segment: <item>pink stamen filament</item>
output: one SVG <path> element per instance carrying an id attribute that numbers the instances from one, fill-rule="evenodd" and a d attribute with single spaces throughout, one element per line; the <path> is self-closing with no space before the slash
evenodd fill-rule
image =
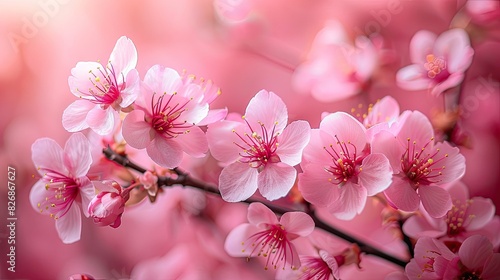
<path id="1" fill-rule="evenodd" d="M 70 178 L 56 171 L 50 170 L 45 170 L 47 171 L 42 179 L 45 184 L 45 190 L 54 194 L 46 196 L 46 199 L 38 203 L 37 206 L 40 210 L 41 213 L 47 210 L 52 218 L 57 219 L 65 215 L 69 210 L 78 193 L 78 185 L 73 178 Z"/>
<path id="2" fill-rule="evenodd" d="M 442 175 L 442 172 L 445 168 L 445 166 L 438 167 L 436 165 L 449 155 L 445 154 L 442 158 L 435 159 L 441 150 L 436 149 L 433 154 L 428 153 L 424 155 L 425 149 L 430 145 L 430 141 L 425 144 L 419 151 L 416 146 L 416 141 L 414 141 L 410 144 L 411 141 L 408 137 L 407 142 L 407 147 L 401 159 L 401 164 L 402 170 L 406 175 L 409 180 L 413 182 L 415 190 L 420 184 L 429 185 L 432 183 L 436 183 L 440 181 L 438 178 Z M 435 138 L 430 138 L 432 142 Z"/>
<path id="3" fill-rule="evenodd" d="M 181 105 L 177 103 L 173 106 L 170 104 L 175 94 L 169 96 L 164 105 L 166 93 L 158 97 L 158 98 L 155 102 L 154 95 L 157 93 L 154 93 L 151 101 L 152 115 L 147 118 L 147 120 L 156 131 L 160 133 L 164 136 L 168 138 L 174 138 L 181 134 L 189 132 L 189 130 L 174 131 L 174 129 L 187 129 L 193 126 L 185 121 L 178 121 L 183 112 L 187 111 L 186 105 L 188 104 L 190 100 Z"/>
<path id="4" fill-rule="evenodd" d="M 333 148 L 333 144 L 328 145 L 330 149 L 323 147 L 326 152 L 331 156 L 333 165 L 325 168 L 327 172 L 335 177 L 329 181 L 340 186 L 346 182 L 352 177 L 358 174 L 362 169 L 356 170 L 356 166 L 362 159 L 357 159 L 357 150 L 356 146 L 349 141 L 346 143 L 339 140 L 337 136 L 334 136 L 337 140 L 336 144 L 340 147 L 340 151 L 338 152 Z M 352 146 L 354 150 L 352 154 L 350 153 L 348 145 Z"/>
<path id="5" fill-rule="evenodd" d="M 105 68 L 110 71 L 105 71 L 100 67 L 98 67 L 98 70 L 104 79 L 104 81 L 97 75 L 90 70 L 89 72 L 93 77 L 89 77 L 89 80 L 95 88 L 88 88 L 88 94 L 76 89 L 85 96 L 92 97 L 88 100 L 96 104 L 107 106 L 111 105 L 117 101 L 120 97 L 120 93 L 126 86 L 124 81 L 120 86 L 119 87 L 118 82 L 114 68 L 111 63 Z M 123 73 L 121 73 L 124 80 Z"/>

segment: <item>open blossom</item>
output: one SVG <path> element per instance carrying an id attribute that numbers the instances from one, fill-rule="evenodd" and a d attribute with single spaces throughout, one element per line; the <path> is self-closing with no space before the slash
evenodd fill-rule
<path id="1" fill-rule="evenodd" d="M 72 93 L 80 99 L 67 106 L 69 107 L 64 111 L 62 123 L 65 129 L 71 132 L 80 131 L 89 127 L 98 134 L 103 135 L 111 133 L 119 116 L 118 114 L 121 110 L 130 106 L 135 100 L 139 92 L 140 81 L 138 73 L 135 68 L 137 63 L 137 52 L 132 41 L 123 35 L 117 42 L 105 67 L 98 62 L 79 62 L 71 71 L 71 75 L 68 80 L 69 86 Z"/>
<path id="2" fill-rule="evenodd" d="M 75 133 L 67 141 L 63 150 L 54 140 L 47 138 L 42 138 L 35 141 L 32 146 L 32 160 L 42 178 L 36 182 L 32 188 L 29 196 L 31 205 L 38 211 L 55 219 L 57 232 L 64 243 L 72 243 L 80 240 L 81 228 L 81 210 L 88 217 L 87 207 L 95 193 L 93 184 L 86 176 L 92 162 L 89 142 L 82 133 Z"/>
<path id="3" fill-rule="evenodd" d="M 366 87 L 379 62 L 379 47 L 374 44 L 369 38 L 362 36 L 357 37 L 354 44 L 350 43 L 341 24 L 335 21 L 329 21 L 321 31 L 315 37 L 312 48 L 306 61 L 297 68 L 293 77 L 293 84 L 300 92 L 309 92 L 315 99 L 325 102 L 330 102 L 344 99 L 359 93 Z"/>
<path id="4" fill-rule="evenodd" d="M 452 206 L 450 195 L 441 185 L 455 181 L 461 178 L 465 172 L 465 158 L 460 153 L 459 149 L 445 142 L 435 143 L 432 125 L 426 116 L 417 111 L 412 112 L 406 111 L 402 115 L 398 123 L 392 126 L 390 131 L 386 129 L 376 134 L 372 142 L 372 151 L 385 154 L 390 161 L 394 174 L 392 183 L 384 192 L 392 206 L 404 211 L 412 212 L 417 210 L 421 203 L 430 216 L 436 218 L 444 216 Z"/>
<path id="5" fill-rule="evenodd" d="M 443 278 L 448 264 L 455 256 L 446 246 L 445 244 L 435 239 L 428 237 L 423 237 L 419 239 L 415 245 L 415 255 L 405 267 L 406 276 L 411 280 L 428 279 L 451 279 L 449 278 Z"/>
<path id="6" fill-rule="evenodd" d="M 248 104 L 246 112 L 241 121 L 221 121 L 208 126 L 207 136 L 212 155 L 218 160 L 228 164 L 222 171 L 219 178 L 219 188 L 224 200 L 232 202 L 245 200 L 255 193 L 258 187 L 261 194 L 269 200 L 274 200 L 284 196 L 289 192 L 295 181 L 297 172 L 294 166 L 300 162 L 303 149 L 309 140 L 310 126 L 307 121 L 295 121 L 286 127 L 288 116 L 286 106 L 276 94 L 262 90 L 255 95 Z"/>
<path id="7" fill-rule="evenodd" d="M 242 224 L 233 229 L 226 238 L 225 249 L 231 256 L 240 257 L 262 257 L 266 258 L 265 270 L 270 266 L 274 268 L 284 268 L 287 266 L 293 269 L 300 267 L 300 260 L 293 241 L 298 238 L 308 236 L 314 229 L 314 222 L 310 216 L 302 212 L 288 212 L 282 215 L 279 220 L 271 210 L 261 203 L 251 203 L 248 208 L 248 221 L 251 223 Z"/>
<path id="8" fill-rule="evenodd" d="M 321 121 L 319 129 L 313 129 L 311 133 L 311 140 L 304 150 L 304 156 L 301 165 L 304 172 L 299 175 L 298 187 L 301 193 L 306 200 L 315 205 L 328 208 L 330 212 L 338 218 L 347 220 L 351 219 L 362 211 L 365 205 L 367 196 L 372 196 L 385 190 L 391 184 L 392 171 L 388 160 L 383 154 L 369 153 L 368 148 L 368 141 L 365 127 L 354 118 L 346 113 L 339 112 L 328 115 Z"/>
<path id="9" fill-rule="evenodd" d="M 451 88 L 460 84 L 464 77 L 464 73 L 471 64 L 474 52 L 470 45 L 469 37 L 463 29 L 456 28 L 444 32 L 438 37 L 432 32 L 423 30 L 416 33 L 410 43 L 410 57 L 412 64 L 399 70 L 396 77 L 398 85 L 402 88 L 408 90 L 417 90 L 430 89 L 431 93 L 436 96 Z"/>
<path id="10" fill-rule="evenodd" d="M 130 188 L 128 188 L 123 191 L 120 185 L 114 181 L 95 181 L 94 186 L 99 192 L 91 201 L 88 207 L 89 214 L 96 224 L 100 226 L 110 226 L 116 229 L 121 223 L 121 217 L 124 211 L 125 204 L 129 197 Z"/>
<path id="11" fill-rule="evenodd" d="M 493 219 L 495 214 L 495 206 L 491 199 L 479 197 L 469 198 L 467 187 L 459 181 L 452 184 L 448 190 L 451 196 L 453 205 L 451 209 L 443 217 L 438 219 L 430 217 L 425 210 L 421 210 L 422 215 L 415 215 L 409 218 L 403 225 L 403 230 L 405 234 L 413 238 L 419 238 L 423 236 L 427 236 L 439 239 L 442 241 L 453 251 L 456 244 L 461 244 L 466 238 L 475 234 L 481 234 L 489 237 L 491 242 L 494 243 L 500 229 L 500 223 Z"/>
<path id="12" fill-rule="evenodd" d="M 124 120 L 122 133 L 124 138 L 129 145 L 138 149 L 146 149 L 147 153 L 152 160 L 161 166 L 168 168 L 173 168 L 179 165 L 183 157 L 184 152 L 194 157 L 203 157 L 208 150 L 208 146 L 205 134 L 198 126 L 202 120 L 207 123 L 223 118 L 225 114 L 217 114 L 208 121 L 206 119 L 209 115 L 209 104 L 218 94 L 213 95 L 213 91 L 179 75 L 175 70 L 158 65 L 155 65 L 148 70 L 141 88 L 142 95 L 135 101 L 135 110 L 128 114 Z"/>

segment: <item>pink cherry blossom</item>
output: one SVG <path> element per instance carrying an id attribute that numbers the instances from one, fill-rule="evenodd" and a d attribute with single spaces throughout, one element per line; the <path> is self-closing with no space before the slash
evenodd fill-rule
<path id="1" fill-rule="evenodd" d="M 81 228 L 81 217 L 80 208 L 82 208 L 84 215 L 88 217 L 87 207 L 95 192 L 93 184 L 86 176 L 92 162 L 89 143 L 83 134 L 77 133 L 71 136 L 67 141 L 63 150 L 54 140 L 47 138 L 42 138 L 35 141 L 32 146 L 32 160 L 42 178 L 35 183 L 30 192 L 30 202 L 35 210 L 56 220 L 56 228 L 60 238 L 65 243 L 72 243 L 80 240 Z"/>
<path id="2" fill-rule="evenodd" d="M 281 99 L 274 93 L 263 90 L 255 95 L 248 104 L 245 115 L 241 121 L 231 121 L 225 120 L 208 126 L 207 136 L 211 154 L 218 160 L 228 165 L 222 171 L 219 178 L 219 188 L 224 200 L 232 202 L 246 200 L 258 189 L 263 196 L 269 200 L 274 200 L 286 195 L 292 187 L 296 179 L 297 172 L 294 166 L 300 162 L 303 149 L 309 140 L 310 126 L 307 121 L 295 121 L 286 127 L 288 119 L 287 108 Z"/>
<path id="3" fill-rule="evenodd" d="M 124 120 L 122 133 L 124 138 L 129 145 L 138 149 L 146 149 L 147 153 L 155 163 L 167 168 L 173 168 L 179 165 L 183 157 L 183 151 L 194 157 L 203 157 L 208 150 L 208 146 L 205 134 L 198 126 L 202 120 L 209 123 L 225 116 L 218 114 L 207 121 L 206 119 L 209 114 L 209 104 L 215 98 L 211 88 L 203 87 L 191 80 L 187 80 L 180 76 L 175 70 L 156 65 L 149 69 L 145 77 L 141 90 L 142 95 L 135 101 L 135 110 L 128 114 Z"/>
<path id="4" fill-rule="evenodd" d="M 413 212 L 419 208 L 420 202 L 431 217 L 438 218 L 444 216 L 452 206 L 451 198 L 447 190 L 443 189 L 440 185 L 458 180 L 465 174 L 465 158 L 460 154 L 460 150 L 445 142 L 435 143 L 432 125 L 426 116 L 417 111 L 412 112 L 407 111 L 402 114 L 398 123 L 391 127 L 391 131 L 385 130 L 376 134 L 372 142 L 372 151 L 385 154 L 390 161 L 394 174 L 392 184 L 384 192 L 392 206 L 404 211 Z"/>
<path id="5" fill-rule="evenodd" d="M 121 223 L 121 217 L 124 211 L 125 204 L 128 199 L 131 188 L 128 188 L 123 191 L 120 185 L 114 181 L 95 181 L 94 186 L 99 192 L 91 201 L 88 207 L 88 211 L 91 217 L 98 226 L 110 226 L 116 229 Z"/>
<path id="6" fill-rule="evenodd" d="M 432 94 L 436 96 L 451 88 L 459 85 L 462 81 L 464 77 L 464 73 L 471 64 L 474 52 L 470 45 L 469 37 L 463 29 L 456 28 L 444 32 L 438 37 L 433 32 L 422 30 L 415 34 L 410 43 L 410 59 L 412 64 L 399 70 L 396 77 L 398 85 L 402 88 L 408 90 L 418 90 L 429 89 Z"/>
<path id="7" fill-rule="evenodd" d="M 293 84 L 300 92 L 309 92 L 316 99 L 323 102 L 331 102 L 344 99 L 359 93 L 367 86 L 372 75 L 378 66 L 379 61 L 378 48 L 369 38 L 362 36 L 357 37 L 353 45 L 348 39 L 344 29 L 339 22 L 333 21 L 328 21 L 323 29 L 316 35 L 310 52 L 306 61 L 297 68 L 293 77 Z"/>
<path id="8" fill-rule="evenodd" d="M 385 190 L 391 184 L 392 171 L 388 160 L 383 154 L 369 153 L 368 148 L 368 141 L 365 127 L 358 121 L 347 113 L 339 112 L 328 115 L 321 121 L 319 129 L 313 129 L 311 133 L 311 140 L 304 150 L 304 156 L 301 165 L 304 172 L 299 175 L 298 188 L 305 199 L 315 205 L 328 208 L 331 213 L 340 219 L 348 220 L 353 218 L 363 210 L 367 197 L 375 195 Z"/>
<path id="9" fill-rule="evenodd" d="M 308 236 L 314 229 L 314 222 L 310 216 L 302 212 L 288 212 L 282 215 L 279 221 L 274 213 L 267 207 L 261 203 L 252 203 L 248 208 L 248 219 L 249 223 L 242 224 L 233 229 L 226 238 L 225 249 L 229 255 L 237 257 L 257 257 L 261 256 L 266 258 L 265 270 L 270 266 L 274 268 L 284 268 L 288 265 L 291 269 L 300 267 L 300 260 L 293 242 L 296 238 Z"/>
<path id="10" fill-rule="evenodd" d="M 447 269 L 444 275 L 444 279 L 482 279 L 486 280 L 491 279 L 499 279 L 500 273 L 500 253 L 494 253 L 492 244 L 490 242 L 486 237 L 479 235 L 475 235 L 466 239 L 461 245 L 456 257 L 451 260 L 448 264 Z"/>
<path id="11" fill-rule="evenodd" d="M 489 228 L 493 236 L 487 236 L 493 244 L 500 229 L 500 225 L 493 220 L 495 212 L 495 206 L 491 199 L 479 197 L 469 198 L 468 189 L 462 182 L 458 181 L 451 186 L 448 190 L 451 196 L 453 205 L 446 215 L 438 219 L 430 217 L 424 209 L 421 210 L 422 215 L 415 215 L 411 217 L 404 223 L 403 228 L 404 233 L 413 238 L 419 238 L 423 236 L 427 236 L 439 239 L 445 243 L 453 251 L 456 244 L 460 244 L 468 237 L 475 234 L 487 235 Z"/>
<path id="12" fill-rule="evenodd" d="M 68 106 L 64 112 L 62 122 L 65 129 L 71 132 L 80 131 L 89 127 L 98 134 L 103 135 L 111 133 L 119 117 L 118 112 L 130 106 L 135 100 L 139 92 L 139 77 L 138 73 L 135 69 L 137 62 L 137 52 L 132 41 L 123 35 L 117 42 L 105 67 L 98 62 L 79 62 L 71 71 L 71 75 L 68 80 L 69 86 L 72 93 L 79 99 Z"/>
<path id="13" fill-rule="evenodd" d="M 406 274 L 410 280 L 429 279 L 452 279 L 450 278 L 443 278 L 448 264 L 456 256 L 443 243 L 435 239 L 428 237 L 423 237 L 419 239 L 415 245 L 415 255 L 406 266 L 405 270 Z"/>

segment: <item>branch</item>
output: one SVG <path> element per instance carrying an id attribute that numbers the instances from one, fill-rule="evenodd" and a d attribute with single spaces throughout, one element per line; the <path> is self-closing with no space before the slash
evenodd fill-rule
<path id="1" fill-rule="evenodd" d="M 315 223 L 315 227 L 321 229 L 338 237 L 350 243 L 356 243 L 363 253 L 374 255 L 393 263 L 404 268 L 408 262 L 387 254 L 380 250 L 326 223 L 315 215 L 312 211 L 310 215 Z M 216 195 L 220 197 L 221 195 L 217 187 L 211 184 L 208 184 L 191 176 L 178 168 L 174 168 L 173 170 L 178 176 L 177 178 L 173 178 L 161 176 L 158 177 L 158 186 L 164 186 L 181 185 L 185 187 L 191 187 Z M 108 146 L 107 148 L 103 149 L 103 153 L 108 159 L 121 165 L 132 169 L 138 172 L 143 173 L 148 171 L 132 162 L 125 156 L 120 155 L 115 152 Z M 296 210 L 277 206 L 264 201 L 253 199 L 248 199 L 241 202 L 248 203 L 259 202 L 264 204 L 275 213 L 281 215 L 287 212 L 298 211 Z"/>

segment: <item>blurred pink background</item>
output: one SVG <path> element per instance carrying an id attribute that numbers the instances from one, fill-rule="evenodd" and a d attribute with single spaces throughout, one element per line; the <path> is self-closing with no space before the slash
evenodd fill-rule
<path id="1" fill-rule="evenodd" d="M 217 241 L 200 237 L 199 233 L 210 229 L 192 226 L 187 222 L 172 223 L 172 213 L 182 201 L 182 191 L 171 191 L 169 199 L 161 198 L 154 206 L 147 203 L 126 211 L 120 229 L 98 228 L 89 220 L 84 221 L 81 241 L 70 245 L 63 245 L 56 233 L 53 220 L 34 211 L 28 201 L 29 190 L 37 178 L 31 159 L 31 144 L 39 137 L 51 137 L 63 145 L 70 134 L 63 129 L 61 122 L 62 111 L 75 99 L 69 90 L 67 80 L 71 70 L 78 61 L 106 61 L 118 37 L 124 35 L 132 39 L 139 54 L 138 68 L 141 78 L 152 65 L 159 64 L 213 80 L 222 90 L 222 96 L 213 104 L 214 109 L 227 106 L 229 111 L 243 113 L 249 99 L 261 88 L 276 92 L 287 103 L 290 120 L 305 119 L 317 128 L 321 112 L 348 111 L 360 103 L 373 102 L 386 95 L 391 95 L 399 101 L 402 110 L 419 110 L 431 117 L 443 108 L 442 98 L 431 97 L 426 91 L 410 92 L 399 89 L 395 84 L 395 73 L 401 67 L 409 64 L 408 43 L 417 30 L 426 29 L 439 34 L 448 29 L 455 14 L 463 7 L 464 1 L 356 0 L 259 0 L 249 1 L 249 17 L 243 21 L 225 21 L 216 15 L 213 0 L 123 1 L 28 0 L 22 1 L 0 0 L 0 161 L 2 165 L 0 194 L 1 222 L 6 221 L 7 181 L 7 165 L 16 168 L 16 274 L 7 271 L 5 262 L 7 250 L 5 225 L 0 231 L 1 279 L 66 279 L 74 273 L 89 273 L 99 278 L 114 279 L 128 278 L 136 265 L 166 256 L 178 238 L 201 243 L 212 242 L 221 246 L 203 250 L 224 255 L 222 244 L 224 236 L 238 221 L 244 221 L 246 213 L 241 205 L 224 205 L 213 209 L 220 229 Z M 306 94 L 298 94 L 291 86 L 292 70 L 304 60 L 316 34 L 328 19 L 340 20 L 351 38 L 371 30 L 379 31 L 385 41 L 385 47 L 394 50 L 394 60 L 378 73 L 377 81 L 367 94 L 332 103 L 319 103 Z M 499 184 L 500 156 L 500 92 L 500 41 L 494 40 L 471 40 L 476 53 L 466 77 L 464 96 L 468 96 L 467 118 L 463 121 L 464 129 L 471 137 L 473 149 L 461 148 L 467 159 L 467 171 L 463 180 L 471 189 L 471 196 L 488 196 L 500 206 Z M 253 264 L 236 259 L 233 271 L 215 272 L 204 279 L 231 279 L 231 275 L 249 279 L 271 277 Z M 200 247 L 191 248 L 187 246 L 181 251 L 192 256 L 200 253 Z M 238 214 L 225 218 L 223 208 L 236 209 Z M 203 263 L 203 260 L 187 259 L 178 262 Z M 367 269 L 357 279 L 370 276 Z M 217 201 L 207 200 L 207 204 L 220 205 Z"/>

